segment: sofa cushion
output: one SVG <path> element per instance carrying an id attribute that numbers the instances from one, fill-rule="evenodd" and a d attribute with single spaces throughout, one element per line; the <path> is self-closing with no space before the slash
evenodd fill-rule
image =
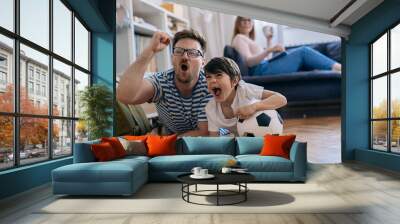
<path id="1" fill-rule="evenodd" d="M 123 146 L 120 142 L 118 138 L 116 137 L 104 137 L 100 140 L 103 142 L 107 142 L 110 143 L 110 144 L 114 150 L 115 154 L 117 158 L 121 158 L 125 156 L 126 156 L 126 152 Z"/>
<path id="2" fill-rule="evenodd" d="M 227 57 L 233 60 L 237 63 L 238 66 L 242 76 L 248 76 L 249 72 L 249 69 L 243 58 L 237 50 L 231 46 L 226 45 L 224 48 L 224 52 L 223 53 L 224 57 Z"/>
<path id="3" fill-rule="evenodd" d="M 132 181 L 133 172 L 141 172 L 145 170 L 143 167 L 148 165 L 144 161 L 131 159 L 130 161 L 119 160 L 106 162 L 86 163 L 79 163 L 67 165 L 53 170 L 53 181 L 64 182 L 128 182 Z"/>
<path id="4" fill-rule="evenodd" d="M 247 168 L 249 172 L 293 172 L 293 163 L 289 160 L 282 157 L 271 156 L 249 155 L 239 155 L 235 157 L 238 161 L 241 168 Z"/>
<path id="5" fill-rule="evenodd" d="M 119 139 L 126 152 L 126 155 L 139 155 L 143 156 L 147 155 L 147 150 L 145 141 L 137 140 L 126 140 L 125 138 L 121 138 L 121 136 Z"/>
<path id="6" fill-rule="evenodd" d="M 180 152 L 177 152 L 177 154 L 193 155 L 206 154 L 219 154 L 234 155 L 235 151 L 235 139 L 231 137 L 183 137 L 182 147 Z"/>
<path id="7" fill-rule="evenodd" d="M 94 162 L 96 161 L 96 157 L 95 159 L 93 152 L 91 150 L 91 145 L 94 144 L 98 144 L 102 141 L 98 140 L 94 140 L 92 141 L 75 143 L 74 151 L 73 156 L 73 162 L 75 163 Z"/>
<path id="8" fill-rule="evenodd" d="M 146 140 L 148 136 L 146 135 L 135 136 L 131 135 L 127 135 L 122 137 L 127 140 L 128 140 L 132 141 L 130 140 L 135 140 L 146 141 Z"/>
<path id="9" fill-rule="evenodd" d="M 261 156 L 278 156 L 283 157 L 287 159 L 291 159 L 289 157 L 291 147 L 294 141 L 295 141 L 296 135 L 276 136 L 268 134 L 264 136 L 264 144 L 262 149 L 260 153 Z"/>
<path id="10" fill-rule="evenodd" d="M 118 158 L 115 151 L 110 143 L 106 142 L 104 142 L 97 144 L 93 144 L 91 145 L 91 149 L 96 159 L 96 161 L 100 161 L 100 162 L 104 161 L 108 161 L 113 160 Z"/>
<path id="11" fill-rule="evenodd" d="M 176 153 L 176 144 L 177 136 L 178 135 L 175 134 L 167 136 L 150 135 L 148 136 L 146 141 L 148 149 L 148 156 L 155 157 L 153 156 L 171 155 L 175 155 Z"/>
<path id="12" fill-rule="evenodd" d="M 332 59 L 340 63 L 341 63 L 341 44 L 338 40 L 338 42 L 327 43 L 326 46 L 326 50 L 327 54 L 326 55 Z"/>
<path id="13" fill-rule="evenodd" d="M 171 171 L 178 172 L 191 172 L 192 167 L 202 167 L 208 169 L 212 172 L 218 171 L 226 164 L 229 159 L 236 159 L 230 155 L 223 155 L 209 154 L 207 155 L 186 155 L 164 156 L 154 157 L 149 160 L 149 170 L 152 172 L 156 171 L 171 172 Z"/>
<path id="14" fill-rule="evenodd" d="M 146 156 L 132 155 L 128 155 L 130 156 L 126 156 L 126 157 L 115 160 L 112 162 L 125 162 L 130 163 L 132 161 L 136 160 L 146 162 L 151 158 Z"/>
<path id="15" fill-rule="evenodd" d="M 271 76 L 253 76 L 244 78 L 244 82 L 262 86 L 266 89 L 278 92 L 282 94 L 286 97 L 289 104 L 292 102 L 307 101 L 315 101 L 340 99 L 341 74 L 333 71 L 321 71 L 317 70 L 315 71 L 301 72 L 282 74 Z"/>
<path id="16" fill-rule="evenodd" d="M 236 148 L 236 155 L 251 154 L 259 154 L 263 146 L 264 142 L 264 141 L 263 137 L 237 137 L 236 140 L 237 143 Z"/>

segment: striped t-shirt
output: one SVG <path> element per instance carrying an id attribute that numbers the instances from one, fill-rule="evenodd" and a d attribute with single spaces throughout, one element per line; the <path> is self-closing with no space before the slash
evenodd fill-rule
<path id="1" fill-rule="evenodd" d="M 190 97 L 184 97 L 181 95 L 176 87 L 174 78 L 175 74 L 174 70 L 172 69 L 167 71 L 146 75 L 145 79 L 151 82 L 155 90 L 154 95 L 151 101 L 155 103 L 159 118 L 169 132 L 176 133 L 180 133 L 196 129 L 198 125 L 198 121 L 207 121 L 207 117 L 205 111 L 205 107 L 212 96 L 208 91 L 205 76 L 203 71 L 200 72 L 199 77 Z"/>

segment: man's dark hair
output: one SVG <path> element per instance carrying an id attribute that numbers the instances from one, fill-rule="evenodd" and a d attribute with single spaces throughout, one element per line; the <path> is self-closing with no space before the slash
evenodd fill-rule
<path id="1" fill-rule="evenodd" d="M 236 78 L 241 81 L 241 74 L 238 66 L 232 59 L 225 57 L 213 57 L 204 67 L 205 74 L 206 73 L 217 74 L 222 72 L 228 74 L 231 80 L 237 79 Z"/>
<path id="2" fill-rule="evenodd" d="M 205 52 L 206 46 L 206 40 L 196 31 L 192 29 L 188 30 L 184 30 L 180 31 L 175 34 L 173 39 L 173 43 L 172 47 L 174 48 L 176 44 L 179 40 L 187 38 L 192 39 L 198 42 L 201 46 L 202 53 L 203 52 Z"/>

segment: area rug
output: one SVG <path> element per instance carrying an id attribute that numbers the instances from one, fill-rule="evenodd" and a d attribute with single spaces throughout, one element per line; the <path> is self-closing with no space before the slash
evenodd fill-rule
<path id="1" fill-rule="evenodd" d="M 37 210 L 36 213 L 75 214 L 101 214 L 150 213 L 360 213 L 360 209 L 359 205 L 347 202 L 335 194 L 316 184 L 287 184 L 277 183 L 267 184 L 263 183 L 257 184 L 248 184 L 249 189 L 247 201 L 236 205 L 216 206 L 208 206 L 192 204 L 183 201 L 181 197 L 181 185 L 176 183 L 152 183 L 144 185 L 135 195 L 129 197 L 77 197 L 68 196 L 56 197 L 55 200 Z M 216 202 L 215 196 L 193 196 L 190 199 L 198 203 L 203 203 L 212 204 Z M 216 189 L 214 185 L 201 185 L 197 190 L 209 190 Z M 239 199 L 234 197 L 226 197 L 221 201 L 224 203 Z M 226 189 L 234 188 L 233 186 L 224 188 Z"/>

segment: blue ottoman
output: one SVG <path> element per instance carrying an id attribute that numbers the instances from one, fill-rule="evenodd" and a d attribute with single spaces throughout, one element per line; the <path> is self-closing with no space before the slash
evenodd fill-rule
<path id="1" fill-rule="evenodd" d="M 103 162 L 76 163 L 60 167 L 52 171 L 53 187 L 53 193 L 56 194 L 81 195 L 131 195 L 136 192 L 139 188 L 147 182 L 148 178 L 148 170 L 147 157 L 128 157 L 123 159 L 113 161 Z"/>

